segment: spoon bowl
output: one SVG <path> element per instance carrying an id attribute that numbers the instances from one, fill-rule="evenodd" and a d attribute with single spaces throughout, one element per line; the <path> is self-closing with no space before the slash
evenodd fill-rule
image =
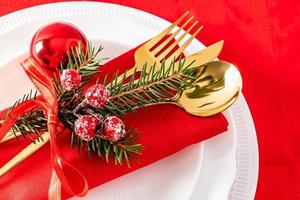
<path id="1" fill-rule="evenodd" d="M 181 107 L 191 114 L 198 116 L 210 116 L 219 113 L 223 111 L 233 104 L 236 100 L 242 88 L 242 78 L 240 73 L 236 67 L 232 64 L 227 62 L 221 61 L 213 61 L 206 64 L 200 69 L 199 78 L 195 82 L 193 87 L 183 91 L 177 98 L 175 104 Z"/>

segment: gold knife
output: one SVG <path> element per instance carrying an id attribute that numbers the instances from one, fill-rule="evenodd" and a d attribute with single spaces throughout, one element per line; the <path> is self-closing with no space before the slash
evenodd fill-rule
<path id="1" fill-rule="evenodd" d="M 224 42 L 225 41 L 221 40 L 209 46 L 204 49 L 197 52 L 186 57 L 185 60 L 186 63 L 190 63 L 194 61 L 193 65 L 196 66 L 201 66 L 207 63 L 212 61 L 217 58 L 217 57 L 220 53 L 223 47 Z"/>

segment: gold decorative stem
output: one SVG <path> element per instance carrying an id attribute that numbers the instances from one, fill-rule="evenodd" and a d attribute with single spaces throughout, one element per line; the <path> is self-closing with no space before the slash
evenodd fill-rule
<path id="1" fill-rule="evenodd" d="M 46 132 L 41 136 L 43 139 L 43 141 L 39 140 L 41 139 L 39 138 L 35 140 L 35 144 L 33 143 L 30 144 L 20 152 L 3 166 L 0 169 L 0 177 L 5 174 L 16 166 L 20 163 L 25 159 L 31 155 L 43 146 L 48 142 L 50 138 L 50 134 L 47 132 Z"/>
<path id="2" fill-rule="evenodd" d="M 15 134 L 11 131 L 6 134 L 6 135 L 0 142 L 1 143 L 5 142 L 20 136 L 23 135 L 21 133 L 16 131 Z"/>
<path id="3" fill-rule="evenodd" d="M 11 131 L 9 131 L 0 142 L 1 143 L 5 142 L 12 139 L 16 137 L 18 137 L 22 135 L 21 133 L 16 131 L 15 134 Z M 0 126 L 4 121 L 5 120 L 0 120 Z"/>

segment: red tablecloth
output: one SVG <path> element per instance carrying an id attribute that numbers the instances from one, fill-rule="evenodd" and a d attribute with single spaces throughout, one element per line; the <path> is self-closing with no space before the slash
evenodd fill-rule
<path id="1" fill-rule="evenodd" d="M 300 5 L 298 0 L 274 0 L 241 0 L 237 1 L 221 0 L 158 0 L 154 1 L 138 0 L 106 0 L 105 2 L 117 3 L 147 11 L 171 21 L 177 18 L 186 10 L 190 10 L 205 28 L 197 38 L 205 43 L 209 44 L 220 39 L 225 39 L 225 46 L 220 58 L 236 64 L 241 70 L 244 81 L 243 92 L 251 109 L 257 131 L 260 157 L 259 178 L 256 199 L 289 200 L 300 199 L 300 132 L 297 124 L 300 120 L 300 63 L 299 48 L 296 47 L 300 40 L 295 37 L 300 35 Z M 56 0 L 0 0 L 0 16 L 19 9 L 50 2 L 59 2 Z"/>

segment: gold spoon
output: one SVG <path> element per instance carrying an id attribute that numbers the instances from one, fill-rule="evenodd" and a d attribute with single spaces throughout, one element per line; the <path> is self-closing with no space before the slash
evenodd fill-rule
<path id="1" fill-rule="evenodd" d="M 200 116 L 210 116 L 222 112 L 235 102 L 242 88 L 242 80 L 241 75 L 237 68 L 230 63 L 222 61 L 213 61 L 204 65 L 200 68 L 199 77 L 192 88 L 185 90 L 180 94 L 178 94 L 167 102 L 162 102 L 163 104 L 168 103 L 172 103 L 183 108 L 187 112 L 193 115 Z"/>

